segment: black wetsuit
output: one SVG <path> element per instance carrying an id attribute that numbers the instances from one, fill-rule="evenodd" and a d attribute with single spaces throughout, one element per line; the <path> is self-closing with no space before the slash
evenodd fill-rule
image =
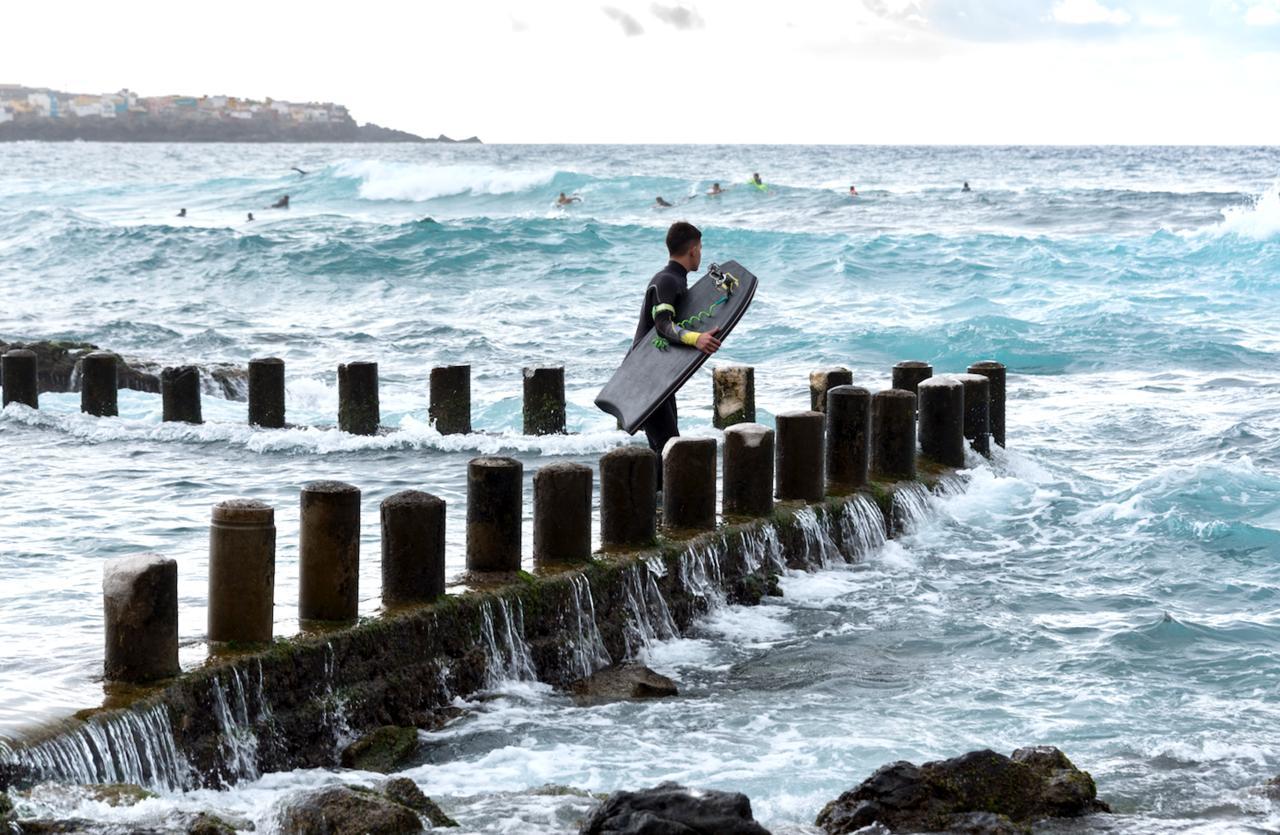
<path id="1" fill-rule="evenodd" d="M 687 271 L 684 266 L 673 260 L 653 277 L 646 291 L 633 344 L 631 350 L 636 349 L 650 329 L 656 326 L 659 334 L 669 342 L 672 350 L 678 350 L 684 348 L 674 327 L 672 312 L 661 310 L 655 318 L 653 313 L 655 307 L 661 305 L 676 305 L 679 298 L 687 292 Z M 679 435 L 675 393 L 663 401 L 642 426 L 652 449 L 660 455 L 668 440 Z M 661 465 L 657 477 L 658 489 L 662 487 Z"/>

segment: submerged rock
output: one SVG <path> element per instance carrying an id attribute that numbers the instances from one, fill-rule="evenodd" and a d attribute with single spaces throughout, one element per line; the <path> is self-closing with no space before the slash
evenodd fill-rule
<path id="1" fill-rule="evenodd" d="M 113 807 L 132 806 L 146 799 L 156 798 L 158 794 L 134 784 L 120 783 L 113 784 L 91 784 L 86 786 L 89 796 L 93 799 Z"/>
<path id="2" fill-rule="evenodd" d="M 335 786 L 304 794 L 286 807 L 280 821 L 281 831 L 297 835 L 398 835 L 423 832 L 421 820 L 413 810 L 371 790 L 342 786 Z"/>
<path id="3" fill-rule="evenodd" d="M 1074 817 L 1111 810 L 1097 798 L 1096 787 L 1089 773 L 1077 769 L 1061 750 L 1053 747 L 1018 748 L 1010 758 L 986 749 L 918 766 L 902 760 L 882 767 L 859 786 L 826 805 L 815 822 L 829 835 L 845 835 L 878 821 L 892 831 L 1026 832 L 1033 821 L 1049 817 Z"/>
<path id="4" fill-rule="evenodd" d="M 768 835 L 768 831 L 754 821 L 749 799 L 742 793 L 689 789 L 672 782 L 665 782 L 655 787 L 634 792 L 615 792 L 592 812 L 580 828 L 580 835 Z"/>
<path id="5" fill-rule="evenodd" d="M 232 835 L 242 829 L 253 829 L 252 823 L 247 827 L 238 827 L 213 814 L 206 812 L 201 812 L 188 824 L 187 835 Z"/>
<path id="6" fill-rule="evenodd" d="M 603 669 L 588 677 L 574 682 L 570 687 L 577 703 L 589 705 L 633 699 L 663 698 L 677 695 L 678 691 L 674 681 L 642 665 L 634 664 L 624 664 Z"/>
<path id="7" fill-rule="evenodd" d="M 432 800 L 424 794 L 412 780 L 402 777 L 393 779 L 383 786 L 383 792 L 388 799 L 414 810 L 426 818 L 433 828 L 457 827 L 458 823 L 451 818 Z"/>
<path id="8" fill-rule="evenodd" d="M 410 727 L 384 726 L 375 729 L 344 749 L 341 754 L 341 762 L 344 767 L 380 773 L 390 773 L 412 756 L 418 746 L 417 729 Z"/>

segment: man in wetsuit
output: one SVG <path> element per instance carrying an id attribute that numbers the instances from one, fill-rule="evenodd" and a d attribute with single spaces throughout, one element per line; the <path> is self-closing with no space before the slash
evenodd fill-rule
<path id="1" fill-rule="evenodd" d="M 658 334 L 668 342 L 671 350 L 695 349 L 711 356 L 721 345 L 715 335 L 719 328 L 700 333 L 683 328 L 674 322 L 675 306 L 688 289 L 687 273 L 699 269 L 701 258 L 701 232 L 694 226 L 682 220 L 671 225 L 665 238 L 670 259 L 667 265 L 654 276 L 647 287 L 632 350 L 641 344 L 650 328 L 656 328 Z M 668 440 L 679 435 L 675 393 L 662 402 L 642 426 L 652 449 L 661 455 Z M 657 485 L 661 489 L 661 467 L 659 467 Z"/>

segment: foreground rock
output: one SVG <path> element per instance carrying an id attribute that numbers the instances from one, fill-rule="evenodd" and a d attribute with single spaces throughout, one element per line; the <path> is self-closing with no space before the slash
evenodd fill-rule
<path id="1" fill-rule="evenodd" d="M 335 786 L 304 794 L 284 810 L 280 822 L 280 830 L 294 835 L 399 835 L 424 831 L 422 823 L 415 811 L 372 790 L 341 786 Z"/>
<path id="2" fill-rule="evenodd" d="M 341 762 L 344 767 L 380 773 L 390 773 L 412 756 L 418 747 L 418 737 L 416 728 L 395 726 L 382 726 L 365 735 L 342 751 Z"/>
<path id="3" fill-rule="evenodd" d="M 422 816 L 435 828 L 457 827 L 458 823 L 451 818 L 433 801 L 424 794 L 412 780 L 403 777 L 390 780 L 382 789 L 387 798 L 416 811 Z"/>
<path id="4" fill-rule="evenodd" d="M 577 702 L 584 705 L 591 705 L 626 700 L 670 697 L 678 694 L 677 686 L 673 680 L 654 671 L 645 666 L 636 664 L 624 664 L 604 669 L 587 678 L 573 682 L 570 688 Z"/>
<path id="5" fill-rule="evenodd" d="M 916 765 L 902 760 L 882 767 L 859 786 L 826 805 L 815 823 L 829 835 L 844 835 L 876 822 L 895 832 L 1027 832 L 1034 821 L 1050 817 L 1077 817 L 1110 809 L 1098 799 L 1094 782 L 1089 774 L 1076 768 L 1061 750 L 1053 747 L 1018 748 L 1010 758 L 986 749 L 946 760 Z"/>
<path id="6" fill-rule="evenodd" d="M 653 788 L 632 792 L 615 792 L 594 811 L 581 826 L 579 835 L 769 835 L 768 831 L 754 821 L 749 799 L 741 793 L 689 789 L 667 781 Z"/>

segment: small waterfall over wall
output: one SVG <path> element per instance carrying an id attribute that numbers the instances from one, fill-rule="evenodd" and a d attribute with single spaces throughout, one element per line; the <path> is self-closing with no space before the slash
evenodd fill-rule
<path id="1" fill-rule="evenodd" d="M 482 607 L 481 638 L 484 642 L 487 664 L 487 685 L 492 687 L 509 680 L 535 680 L 537 676 L 530 649 L 524 634 L 523 606 L 518 598 L 513 604 L 504 597 L 498 597 L 493 602 L 485 601 Z M 498 615 L 494 616 L 495 603 Z"/>
<path id="2" fill-rule="evenodd" d="M 659 558 L 651 557 L 637 563 L 626 570 L 623 581 L 625 596 L 626 618 L 624 626 L 624 635 L 626 659 L 636 659 L 656 641 L 677 637 L 679 632 L 656 580 L 666 575 L 666 566 Z"/>
<path id="3" fill-rule="evenodd" d="M 891 521 L 895 533 L 909 530 L 917 522 L 928 514 L 930 492 L 923 484 L 908 482 L 899 484 L 893 491 Z"/>
<path id="4" fill-rule="evenodd" d="M 569 617 L 569 622 L 576 635 L 568 641 L 567 648 L 571 657 L 569 663 L 577 677 L 586 678 L 596 671 L 612 664 L 612 659 L 605 645 L 598 626 L 594 602 L 589 582 L 585 575 L 575 575 L 571 579 L 573 605 Z"/>
<path id="5" fill-rule="evenodd" d="M 856 562 L 886 542 L 888 533 L 886 521 L 878 506 L 867 497 L 859 494 L 852 497 L 841 510 L 838 522 L 841 549 L 847 559 Z"/>
<path id="6" fill-rule="evenodd" d="M 805 551 L 803 561 L 806 568 L 824 568 L 845 561 L 832 534 L 830 513 L 825 513 L 820 516 L 812 507 L 805 507 L 796 513 L 795 520 L 803 535 Z"/>

